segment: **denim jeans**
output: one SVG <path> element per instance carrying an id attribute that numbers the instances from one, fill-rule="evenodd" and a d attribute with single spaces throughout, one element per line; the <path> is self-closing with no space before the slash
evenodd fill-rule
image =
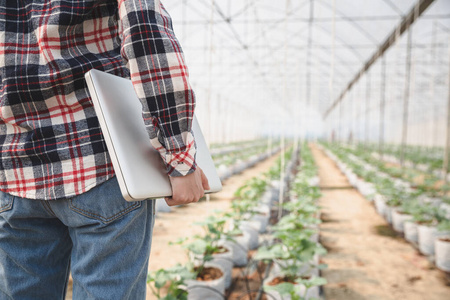
<path id="1" fill-rule="evenodd" d="M 126 202 L 121 195 L 116 177 L 82 194 L 69 199 L 46 201 L 24 199 L 0 192 L 0 299 L 24 300 L 29 299 L 64 299 L 70 271 L 73 279 L 73 299 L 134 299 L 145 299 L 147 274 L 153 227 L 155 206 L 154 201 Z"/>

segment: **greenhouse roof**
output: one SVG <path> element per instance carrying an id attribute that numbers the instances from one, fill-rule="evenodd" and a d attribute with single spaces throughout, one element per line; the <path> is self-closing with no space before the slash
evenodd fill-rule
<path id="1" fill-rule="evenodd" d="M 380 90 L 385 90 L 385 98 L 394 113 L 402 104 L 409 65 L 411 72 L 411 112 L 425 121 L 434 116 L 432 106 L 444 107 L 447 102 L 448 52 L 450 24 L 450 0 L 425 1 L 399 0 L 316 0 L 293 1 L 245 0 L 241 1 L 221 0 L 165 0 L 164 4 L 172 16 L 175 31 L 185 51 L 192 82 L 198 96 L 199 111 L 224 106 L 224 102 L 245 110 L 250 110 L 262 120 L 273 119 L 296 119 L 332 117 L 338 113 L 337 105 L 332 106 L 353 80 L 357 79 L 351 90 L 342 97 L 344 108 L 356 99 L 371 99 L 371 104 L 352 104 L 352 110 L 360 106 L 360 112 L 377 109 L 382 98 Z M 377 59 L 365 74 L 360 73 L 367 61 L 376 54 L 379 48 L 412 11 L 418 19 L 401 36 L 397 33 L 394 43 L 386 52 L 382 59 Z M 411 36 L 411 51 L 408 57 L 408 31 Z M 419 12 L 418 2 L 427 7 L 423 13 Z M 386 76 L 383 77 L 382 61 L 386 62 Z M 425 101 L 430 109 L 422 108 Z M 433 85 L 433 94 L 429 93 Z"/>

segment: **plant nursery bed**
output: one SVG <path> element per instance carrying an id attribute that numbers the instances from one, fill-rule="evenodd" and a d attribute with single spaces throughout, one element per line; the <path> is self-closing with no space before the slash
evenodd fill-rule
<path id="1" fill-rule="evenodd" d="M 369 201 L 354 189 L 322 190 L 323 195 L 319 202 L 325 221 L 320 226 L 320 240 L 329 252 L 322 259 L 323 263 L 327 264 L 328 268 L 322 271 L 321 276 L 326 278 L 328 282 L 323 288 L 325 299 L 344 300 L 376 299 L 441 300 L 449 299 L 450 289 L 441 272 L 432 266 L 426 257 L 419 254 L 411 244 L 393 235 L 377 233 L 377 228 L 381 228 L 389 225 L 375 210 Z M 345 186 L 349 185 L 348 181 L 329 157 L 317 147 L 313 145 L 312 150 L 319 169 L 320 184 L 324 186 Z"/>

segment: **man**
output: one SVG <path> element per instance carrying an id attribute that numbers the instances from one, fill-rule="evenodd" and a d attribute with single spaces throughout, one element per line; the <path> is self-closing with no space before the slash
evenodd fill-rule
<path id="1" fill-rule="evenodd" d="M 73 299 L 145 299 L 147 269 L 154 219 L 154 201 L 127 202 L 122 198 L 84 79 L 84 73 L 93 68 L 131 79 L 143 108 L 143 117 L 152 143 L 160 152 L 166 164 L 173 190 L 173 197 L 166 200 L 169 205 L 185 204 L 197 201 L 209 187 L 206 178 L 195 162 L 195 144 L 191 129 L 195 103 L 194 94 L 190 86 L 181 48 L 173 32 L 170 18 L 159 0 L 39 0 L 35 1 L 0 1 L 0 224 L 0 299 L 64 299 L 69 270 L 73 278 Z"/>

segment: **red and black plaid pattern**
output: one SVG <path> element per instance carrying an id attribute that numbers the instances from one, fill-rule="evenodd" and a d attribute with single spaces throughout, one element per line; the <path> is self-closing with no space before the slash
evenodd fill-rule
<path id="1" fill-rule="evenodd" d="M 74 0 L 0 1 L 0 190 L 17 196 L 35 199 L 58 199 L 80 194 L 114 176 L 111 163 L 89 95 L 83 74 L 93 68 L 131 79 L 143 107 L 143 117 L 152 143 L 160 152 L 167 165 L 169 176 L 182 176 L 195 171 L 195 144 L 191 129 L 195 98 L 188 81 L 188 73 L 180 46 L 174 35 L 170 17 L 158 0 L 104 0 L 94 1 Z"/>

